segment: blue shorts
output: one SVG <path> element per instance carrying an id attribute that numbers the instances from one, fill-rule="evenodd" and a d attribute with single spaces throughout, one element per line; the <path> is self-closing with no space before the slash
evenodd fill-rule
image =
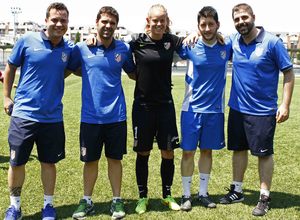
<path id="1" fill-rule="evenodd" d="M 133 150 L 137 152 L 148 151 L 152 150 L 154 137 L 156 137 L 156 139 L 159 149 L 164 150 L 172 150 L 179 147 L 179 140 L 176 122 L 176 115 L 174 105 L 173 103 L 169 103 L 156 105 L 141 104 L 134 101 L 132 113 L 132 122 L 134 138 L 134 145 Z"/>
<path id="2" fill-rule="evenodd" d="M 10 148 L 10 162 L 11 166 L 19 166 L 27 163 L 29 159 L 34 143 L 36 144 L 37 148 L 38 158 L 40 162 L 49 163 L 55 163 L 65 158 L 65 137 L 64 126 L 63 122 L 53 123 L 45 123 L 35 122 L 20 118 L 12 116 L 8 133 L 8 140 Z"/>
<path id="3" fill-rule="evenodd" d="M 224 113 L 198 113 L 182 111 L 181 114 L 181 137 L 182 135 L 181 148 L 185 151 L 194 151 L 197 149 L 197 145 L 201 149 L 210 149 L 217 150 L 221 149 L 225 146 L 224 135 Z"/>
<path id="4" fill-rule="evenodd" d="M 264 116 L 258 116 L 241 113 L 230 108 L 228 119 L 228 149 L 237 151 L 248 150 L 250 149 L 252 155 L 259 156 L 268 156 L 274 154 L 273 146 L 273 142 L 276 125 L 276 115 Z"/>
<path id="5" fill-rule="evenodd" d="M 126 146 L 127 138 L 127 125 L 126 121 L 121 121 L 123 122 L 119 122 L 107 124 L 92 124 L 81 122 L 80 129 L 80 160 L 84 162 L 88 162 L 95 161 L 100 159 L 102 150 L 104 144 L 105 148 L 105 156 L 112 159 L 119 160 L 123 160 L 123 155 L 127 153 L 127 144 Z"/>

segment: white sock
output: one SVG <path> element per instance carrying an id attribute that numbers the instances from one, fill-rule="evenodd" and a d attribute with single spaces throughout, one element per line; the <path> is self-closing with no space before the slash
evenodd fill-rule
<path id="1" fill-rule="evenodd" d="M 121 200 L 121 197 L 113 197 L 113 202 L 116 202 L 116 200 Z"/>
<path id="2" fill-rule="evenodd" d="M 183 194 L 184 197 L 190 197 L 191 195 L 190 189 L 192 180 L 192 176 L 182 176 L 182 180 Z"/>
<path id="3" fill-rule="evenodd" d="M 199 196 L 202 196 L 207 197 L 208 193 L 208 185 L 210 177 L 210 174 L 200 173 L 199 178 Z"/>
<path id="4" fill-rule="evenodd" d="M 20 210 L 21 202 L 21 200 L 20 196 L 10 196 L 10 205 L 13 206 L 18 210 Z"/>
<path id="5" fill-rule="evenodd" d="M 260 195 L 264 195 L 269 197 L 270 195 L 270 191 L 266 189 L 260 189 Z"/>
<path id="6" fill-rule="evenodd" d="M 54 205 L 53 204 L 53 195 L 44 195 L 44 209 L 47 205 L 48 204 Z"/>
<path id="7" fill-rule="evenodd" d="M 244 192 L 242 190 L 242 186 L 243 182 L 241 182 L 233 181 L 232 184 L 236 186 L 235 187 L 234 191 L 239 192 L 239 193 Z"/>
<path id="8" fill-rule="evenodd" d="M 83 196 L 83 200 L 84 198 L 87 202 L 87 204 L 91 205 L 92 203 L 92 201 L 91 196 Z"/>

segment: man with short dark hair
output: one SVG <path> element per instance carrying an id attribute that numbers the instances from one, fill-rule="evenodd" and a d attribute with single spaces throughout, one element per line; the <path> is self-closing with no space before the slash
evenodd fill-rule
<path id="1" fill-rule="evenodd" d="M 10 206 L 7 210 L 5 216 L 5 220 L 22 219 L 20 195 L 25 178 L 25 165 L 28 161 L 30 155 L 35 142 L 37 148 L 38 156 L 41 166 L 41 176 L 44 193 L 44 206 L 42 210 L 42 219 L 52 220 L 56 219 L 56 212 L 53 206 L 53 198 L 56 180 L 56 163 L 65 157 L 65 137 L 62 111 L 63 107 L 62 103 L 62 99 L 64 88 L 64 71 L 67 65 L 72 49 L 73 45 L 62 37 L 68 29 L 68 21 L 69 13 L 67 7 L 61 3 L 51 3 L 47 9 L 45 21 L 46 25 L 46 30 L 38 33 L 29 33 L 23 36 L 17 41 L 9 58 L 5 71 L 3 91 L 4 95 L 4 109 L 7 114 L 11 115 L 11 120 L 9 129 L 8 140 L 10 148 L 10 165 L 8 173 L 8 183 L 10 191 Z M 19 85 L 16 90 L 16 94 L 13 101 L 11 97 L 11 93 L 16 71 L 21 66 Z"/>
<path id="2" fill-rule="evenodd" d="M 212 6 L 206 6 L 201 9 L 198 14 L 198 29 L 201 35 L 200 39 L 196 43 L 194 47 L 187 46 L 183 45 L 179 55 L 184 59 L 188 59 L 188 67 L 185 78 L 186 91 L 182 106 L 181 117 L 181 131 L 182 137 L 181 146 L 182 150 L 181 169 L 183 191 L 183 195 L 181 201 L 181 210 L 188 211 L 192 209 L 191 186 L 194 169 L 194 156 L 198 146 L 200 150 L 200 155 L 198 163 L 199 173 L 199 185 L 198 200 L 204 207 L 211 208 L 215 208 L 217 204 L 209 197 L 208 190 L 208 186 L 212 165 L 212 150 L 219 150 L 225 147 L 224 136 L 224 92 L 226 80 L 226 75 L 227 63 L 231 56 L 231 43 L 227 41 L 224 45 L 217 41 L 218 30 L 220 25 L 217 12 Z"/>
<path id="3" fill-rule="evenodd" d="M 233 181 L 230 187 L 228 194 L 221 198 L 220 203 L 227 204 L 244 201 L 242 188 L 243 178 L 247 167 L 248 155 L 248 150 L 250 150 L 251 154 L 258 157 L 258 163 L 260 182 L 260 196 L 259 201 L 252 213 L 255 216 L 262 216 L 266 214 L 269 209 L 270 195 L 270 190 L 274 166 L 273 157 L 274 151 L 273 146 L 273 142 L 276 124 L 286 121 L 289 117 L 289 108 L 292 96 L 294 84 L 294 78 L 293 67 L 286 49 L 281 40 L 277 37 L 264 30 L 264 27 L 255 27 L 255 16 L 251 7 L 246 3 L 235 5 L 232 11 L 232 16 L 237 33 L 231 36 L 233 52 L 233 69 L 232 84 L 229 102 L 230 109 L 228 121 L 228 149 L 233 151 L 232 163 L 233 167 Z M 277 107 L 277 92 L 279 76 L 279 71 L 283 72 L 283 99 L 278 109 Z"/>
<path id="4" fill-rule="evenodd" d="M 124 205 L 121 197 L 122 165 L 121 161 L 126 153 L 127 130 L 125 97 L 123 91 L 121 81 L 122 68 L 129 76 L 134 78 L 135 67 L 129 45 L 121 41 L 114 39 L 114 32 L 117 27 L 119 19 L 118 11 L 108 5 L 100 9 L 97 15 L 96 21 L 97 33 L 97 45 L 88 47 L 85 42 L 79 43 L 75 46 L 69 68 L 75 71 L 81 68 L 82 76 L 82 103 L 80 133 L 80 158 L 84 163 L 83 173 L 84 185 L 84 193 L 83 197 L 80 201 L 78 207 L 73 214 L 73 219 L 81 219 L 94 212 L 92 198 L 93 189 L 97 179 L 98 173 L 98 165 L 104 144 L 105 154 L 108 164 L 108 175 L 112 189 L 113 199 L 111 206 L 112 219 L 117 219 L 125 217 Z"/>

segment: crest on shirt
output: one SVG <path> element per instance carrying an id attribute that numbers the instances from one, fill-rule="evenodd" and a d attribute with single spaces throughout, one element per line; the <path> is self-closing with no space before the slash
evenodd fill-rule
<path id="1" fill-rule="evenodd" d="M 117 53 L 116 52 L 115 57 L 116 62 L 120 62 L 122 58 L 121 55 L 122 54 Z"/>
<path id="2" fill-rule="evenodd" d="M 86 147 L 81 147 L 81 155 L 82 157 L 86 156 Z"/>
<path id="3" fill-rule="evenodd" d="M 68 58 L 68 55 L 66 53 L 62 52 L 62 54 L 61 58 L 63 62 L 67 62 Z"/>
<path id="4" fill-rule="evenodd" d="M 258 58 L 259 57 L 263 54 L 263 48 L 259 47 L 258 46 L 255 50 L 255 54 Z"/>
<path id="5" fill-rule="evenodd" d="M 11 150 L 10 155 L 11 160 L 14 160 L 15 158 L 15 150 Z"/>
<path id="6" fill-rule="evenodd" d="M 170 49 L 171 45 L 171 43 L 170 42 L 166 42 L 164 43 L 164 47 L 166 50 Z"/>
<path id="7" fill-rule="evenodd" d="M 223 50 L 221 52 L 220 50 L 220 55 L 223 60 L 226 58 L 226 52 L 227 51 Z"/>

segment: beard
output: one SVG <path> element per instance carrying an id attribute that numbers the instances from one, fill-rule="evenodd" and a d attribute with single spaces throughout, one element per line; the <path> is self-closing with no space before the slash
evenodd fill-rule
<path id="1" fill-rule="evenodd" d="M 255 25 L 254 26 L 254 22 L 250 22 L 252 23 L 247 23 L 240 25 L 236 26 L 236 30 L 243 36 L 247 35 L 251 32 Z"/>

